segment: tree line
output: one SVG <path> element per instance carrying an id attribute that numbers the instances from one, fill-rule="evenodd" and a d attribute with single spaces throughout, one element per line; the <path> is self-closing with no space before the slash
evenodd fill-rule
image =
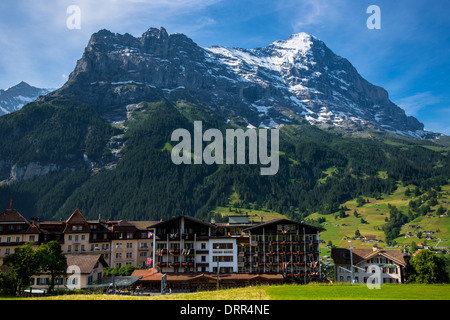
<path id="1" fill-rule="evenodd" d="M 16 209 L 26 216 L 38 216 L 45 219 L 65 219 L 77 208 L 89 219 L 104 218 L 131 220 L 154 220 L 167 219 L 182 213 L 209 220 L 215 207 L 227 205 L 231 190 L 235 190 L 244 206 L 251 204 L 283 214 L 296 221 L 301 221 L 314 212 L 329 214 L 338 211 L 341 203 L 362 196 L 375 198 L 395 191 L 399 182 L 416 185 L 420 188 L 428 188 L 448 183 L 450 160 L 448 155 L 420 146 L 414 140 L 404 140 L 402 146 L 389 145 L 381 138 L 377 140 L 344 136 L 308 125 L 282 127 L 280 134 L 280 165 L 278 173 L 273 176 L 260 176 L 260 165 L 176 165 L 172 163 L 169 148 L 171 132 L 178 128 L 192 128 L 192 120 L 202 120 L 204 129 L 215 128 L 222 130 L 232 127 L 214 118 L 207 109 L 193 104 L 175 105 L 166 101 L 143 104 L 125 124 L 124 147 L 121 157 L 113 169 L 105 168 L 95 171 L 84 165 L 77 169 L 60 171 L 28 180 L 0 186 L 0 201 L 7 205 L 12 192 Z M 67 161 L 72 152 L 92 150 L 89 155 L 97 158 L 105 154 L 105 141 L 118 131 L 107 124 L 90 111 L 85 114 L 82 107 L 61 111 L 54 106 L 42 106 L 43 111 L 35 116 L 32 110 L 27 111 L 46 123 L 53 121 L 80 123 L 82 130 L 76 126 L 60 126 L 44 135 L 51 145 L 51 141 L 57 145 L 67 143 L 54 135 L 65 137 L 77 136 L 77 143 L 65 151 L 54 145 L 62 161 Z M 40 128 L 36 133 L 34 123 L 26 137 L 43 135 Z M 36 145 L 32 145 L 25 154 L 37 153 Z M 24 130 L 22 122 L 15 118 L 10 123 L 17 123 Z M 27 155 L 23 160 L 32 161 Z"/>
<path id="2" fill-rule="evenodd" d="M 32 248 L 32 243 L 27 243 L 15 249 L 15 252 L 6 256 L 3 260 L 3 264 L 6 268 L 6 271 L 0 273 L 0 290 L 13 295 L 20 294 L 30 286 L 31 276 L 44 273 L 49 274 L 50 278 L 48 293 L 53 291 L 55 284 L 55 279 L 59 276 L 65 276 L 67 264 L 66 258 L 62 253 L 61 247 L 59 243 L 55 241 L 50 242 L 41 244 L 35 249 Z"/>

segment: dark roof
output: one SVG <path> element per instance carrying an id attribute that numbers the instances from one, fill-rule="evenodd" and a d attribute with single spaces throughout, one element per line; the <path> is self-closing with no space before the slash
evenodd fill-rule
<path id="1" fill-rule="evenodd" d="M 233 281 L 237 280 L 248 281 L 268 280 L 281 281 L 283 280 L 283 276 L 280 274 L 258 274 L 236 273 L 223 273 L 219 274 L 219 281 L 224 281 L 228 280 Z M 217 281 L 217 273 L 205 272 L 203 273 L 166 273 L 167 281 L 191 281 L 203 279 Z M 152 268 L 151 269 L 141 270 L 134 270 L 132 276 L 141 276 L 140 281 L 153 281 L 160 282 L 163 275 L 163 273 L 157 272 L 156 269 Z"/>
<path id="2" fill-rule="evenodd" d="M 104 259 L 101 254 L 93 254 L 95 255 L 87 254 L 67 254 L 66 256 L 65 254 L 67 261 L 67 265 L 68 267 L 73 266 L 78 266 L 80 269 L 80 273 L 83 274 L 87 274 L 91 273 L 95 266 L 97 262 L 101 263 L 104 267 L 108 266 L 107 262 Z"/>
<path id="3" fill-rule="evenodd" d="M 81 213 L 77 208 L 66 221 L 66 223 L 65 228 L 63 232 L 66 233 L 78 233 L 82 232 L 87 233 L 85 232 L 90 232 L 89 224 L 87 220 Z M 81 225 L 83 229 L 79 230 L 74 230 L 70 227 L 73 225 Z"/>
<path id="4" fill-rule="evenodd" d="M 272 226 L 280 224 L 293 224 L 318 231 L 325 231 L 325 229 L 321 227 L 318 227 L 301 223 L 283 218 L 277 218 L 279 219 L 274 219 L 266 222 L 260 223 L 242 230 L 245 231 L 250 231 L 259 229 L 265 227 Z"/>
<path id="5" fill-rule="evenodd" d="M 63 221 L 45 221 L 43 222 L 38 222 L 39 227 L 42 232 L 45 233 L 55 233 L 53 234 L 61 233 L 64 231 L 66 223 Z"/>
<path id="6" fill-rule="evenodd" d="M 137 229 L 141 230 L 145 230 L 150 227 L 151 227 L 156 224 L 160 222 L 161 221 L 127 221 L 130 223 L 134 225 Z"/>
<path id="7" fill-rule="evenodd" d="M 77 208 L 66 221 L 66 223 L 78 224 L 81 223 L 88 223 L 88 222 L 84 216 L 81 213 Z"/>
<path id="8" fill-rule="evenodd" d="M 355 248 L 352 249 L 353 263 L 355 265 L 359 263 L 369 259 L 377 255 L 381 255 L 401 265 L 405 266 L 406 264 L 403 257 L 403 252 L 399 249 L 379 249 L 375 250 L 371 249 L 361 249 Z M 351 262 L 350 249 L 344 248 L 332 248 L 331 253 L 331 258 L 333 259 L 335 264 L 344 265 L 349 265 Z"/>
<path id="9" fill-rule="evenodd" d="M 30 225 L 26 231 L 25 233 L 28 234 L 38 234 L 42 233 L 42 232 L 38 226 L 34 225 Z"/>
<path id="10" fill-rule="evenodd" d="M 0 213 L 0 222 L 21 222 L 29 224 L 29 221 L 24 217 L 17 211 L 13 209 L 9 209 Z"/>
<path id="11" fill-rule="evenodd" d="M 215 228 L 216 226 L 203 220 L 189 216 L 180 215 L 168 220 L 159 222 L 150 226 L 153 228 L 159 227 L 165 225 L 163 224 L 168 224 L 176 221 L 177 220 L 181 219 L 181 217 L 184 217 L 185 219 L 190 221 L 196 223 L 209 227 Z"/>

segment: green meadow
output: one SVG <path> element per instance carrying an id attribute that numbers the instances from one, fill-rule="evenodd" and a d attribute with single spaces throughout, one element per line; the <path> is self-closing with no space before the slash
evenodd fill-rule
<path id="1" fill-rule="evenodd" d="M 318 284 L 312 283 L 307 285 L 298 285 L 292 284 L 268 286 L 258 286 L 193 293 L 150 296 L 133 296 L 111 295 L 92 294 L 80 295 L 67 295 L 43 297 L 21 298 L 5 298 L 3 299 L 48 300 L 450 300 L 450 285 L 391 284 L 382 284 L 379 289 L 370 289 L 366 286 L 362 284 Z"/>

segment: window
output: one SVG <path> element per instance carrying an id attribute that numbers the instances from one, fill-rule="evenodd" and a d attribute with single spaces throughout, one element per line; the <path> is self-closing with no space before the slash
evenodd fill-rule
<path id="1" fill-rule="evenodd" d="M 132 243 L 130 242 L 128 242 L 126 247 L 130 249 L 131 247 L 132 249 Z"/>
<path id="2" fill-rule="evenodd" d="M 122 253 L 116 253 L 116 259 L 121 259 L 122 257 Z"/>
<path id="3" fill-rule="evenodd" d="M 36 285 L 48 285 L 49 283 L 49 278 L 37 278 L 36 281 Z"/>
<path id="4" fill-rule="evenodd" d="M 11 237 L 7 237 L 6 240 L 7 243 L 10 243 L 11 241 Z"/>
<path id="5" fill-rule="evenodd" d="M 126 258 L 132 258 L 132 253 L 131 252 L 127 252 L 126 254 Z"/>
<path id="6" fill-rule="evenodd" d="M 34 235 L 30 235 L 29 237 L 29 241 L 34 242 L 35 240 L 35 236 Z"/>
<path id="7" fill-rule="evenodd" d="M 122 243 L 116 243 L 116 249 L 121 249 L 122 247 Z"/>
<path id="8" fill-rule="evenodd" d="M 214 243 L 213 245 L 213 249 L 232 249 L 233 247 L 233 243 Z"/>
<path id="9" fill-rule="evenodd" d="M 68 235 L 68 240 L 71 241 L 72 241 L 72 235 Z"/>
<path id="10" fill-rule="evenodd" d="M 72 231 L 81 231 L 82 230 L 82 226 L 78 225 L 73 225 L 72 227 Z"/>
<path id="11" fill-rule="evenodd" d="M 85 234 L 81 235 L 81 240 L 85 240 L 85 235 L 83 235 Z"/>
<path id="12" fill-rule="evenodd" d="M 140 243 L 140 248 L 143 249 L 147 249 L 148 247 L 147 243 L 143 242 Z"/>
<path id="13" fill-rule="evenodd" d="M 218 262 L 216 261 L 223 262 L 232 262 L 233 260 L 233 256 L 213 256 L 213 262 Z"/>
<path id="14" fill-rule="evenodd" d="M 201 243 L 201 249 L 204 250 L 206 249 L 206 243 Z"/>

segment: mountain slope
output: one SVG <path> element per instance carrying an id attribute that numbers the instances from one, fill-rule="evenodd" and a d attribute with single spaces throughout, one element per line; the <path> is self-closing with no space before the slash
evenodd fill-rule
<path id="1" fill-rule="evenodd" d="M 5 90 L 0 89 L 0 116 L 6 114 L 16 111 L 23 107 L 26 104 L 31 102 L 35 100 L 40 96 L 47 94 L 53 90 L 49 89 L 38 88 L 31 86 L 23 81 L 18 84 L 12 87 Z"/>
<path id="2" fill-rule="evenodd" d="M 205 129 L 213 127 L 223 131 L 231 126 L 218 122 L 202 108 L 194 105 L 174 104 L 165 100 L 158 102 L 145 102 L 131 112 L 130 119 L 124 122 L 125 130 L 122 139 L 124 146 L 114 165 L 91 169 L 90 163 L 84 162 L 82 152 L 66 160 L 62 152 L 60 160 L 55 159 L 53 163 L 58 164 L 58 170 L 26 180 L 11 182 L 0 187 L 0 203 L 9 204 L 9 196 L 13 193 L 15 207 L 25 215 L 35 215 L 45 218 L 63 218 L 76 207 L 88 218 L 96 218 L 100 215 L 105 218 L 144 220 L 167 218 L 182 212 L 208 220 L 213 209 L 227 204 L 229 195 L 235 190 L 243 205 L 254 204 L 300 221 L 313 212 L 328 214 L 338 209 L 340 204 L 359 195 L 372 196 L 391 193 L 395 190 L 397 181 L 429 187 L 447 183 L 449 175 L 450 159 L 448 155 L 419 146 L 420 141 L 405 139 L 401 146 L 386 144 L 382 135 L 366 139 L 340 135 L 309 125 L 287 125 L 280 129 L 280 170 L 275 176 L 260 176 L 259 165 L 174 165 L 170 158 L 170 136 L 175 128 L 193 128 L 192 119 L 202 119 Z M 69 122 L 81 123 L 86 121 L 83 112 L 76 112 L 69 118 L 59 118 L 63 125 Z M 31 109 L 40 107 L 35 103 L 9 116 L 17 117 Z M 105 121 L 91 122 L 91 127 L 105 127 Z M 81 138 L 80 146 L 74 145 L 75 149 L 84 149 L 85 142 Z M 108 142 L 108 130 L 99 146 Z M 100 155 L 104 157 L 112 150 L 105 149 Z M 119 132 L 109 132 L 109 136 L 114 136 Z M 429 142 L 435 150 L 440 148 Z M 89 117 L 98 118 L 93 113 Z"/>
<path id="3" fill-rule="evenodd" d="M 276 88 L 280 93 L 280 98 L 274 101 L 271 97 L 260 96 L 253 104 L 256 109 L 267 114 L 267 111 L 284 105 L 312 124 L 348 128 L 353 126 L 371 126 L 411 137 L 422 137 L 426 135 L 421 124 L 414 117 L 407 117 L 402 109 L 389 101 L 387 92 L 382 88 L 372 85 L 362 78 L 348 60 L 336 55 L 321 41 L 313 36 L 303 33 L 291 35 L 288 40 L 276 41 L 266 47 L 249 50 L 236 48 L 213 47 L 209 49 L 236 72 L 252 83 L 264 88 Z"/>
<path id="4" fill-rule="evenodd" d="M 447 150 L 432 141 L 399 136 L 380 129 L 382 122 L 405 133 L 421 133 L 421 125 L 402 116 L 402 110 L 388 102 L 385 91 L 369 84 L 357 75 L 356 70 L 345 60 L 336 56 L 315 38 L 300 34 L 260 49 L 201 48 L 183 34 L 170 35 L 162 28 L 149 30 L 138 38 L 102 30 L 92 35 L 86 50 L 63 87 L 38 99 L 16 112 L 0 117 L 0 203 L 8 204 L 12 192 L 15 206 L 24 216 L 39 216 L 43 218 L 64 218 L 77 207 L 87 218 L 113 218 L 142 220 L 168 218 L 181 212 L 208 220 L 214 207 L 227 205 L 230 194 L 235 192 L 244 204 L 252 203 L 300 221 L 313 212 L 330 213 L 338 209 L 339 204 L 361 195 L 387 194 L 395 190 L 398 181 L 427 188 L 448 183 L 450 162 Z M 261 176 L 259 165 L 175 165 L 171 160 L 170 151 L 174 144 L 169 138 L 175 129 L 183 128 L 193 132 L 193 121 L 203 121 L 203 129 L 216 128 L 222 131 L 231 128 L 284 124 L 280 129 L 280 168 L 275 176 Z M 348 130 L 365 129 L 365 136 L 346 135 L 333 124 L 326 130 L 310 124 L 308 116 L 325 107 L 351 113 L 359 108 L 366 120 L 348 120 Z M 331 90 L 340 90 L 349 96 L 334 105 L 318 98 Z M 399 115 L 385 120 L 378 111 L 378 124 L 369 119 L 375 103 L 387 114 Z M 333 87 L 343 81 L 348 83 L 347 91 Z M 332 72 L 343 69 L 346 73 Z"/>
<path id="5" fill-rule="evenodd" d="M 176 101 L 185 100 L 206 106 L 215 112 L 217 117 L 223 121 L 243 126 L 271 127 L 283 124 L 295 124 L 308 123 L 323 126 L 331 126 L 351 131 L 372 128 L 415 138 L 435 137 L 434 133 L 424 130 L 424 126 L 413 117 L 408 117 L 402 109 L 390 101 L 385 90 L 369 83 L 361 77 L 349 61 L 336 55 L 320 40 L 304 33 L 294 34 L 287 40 L 276 41 L 264 48 L 248 49 L 219 47 L 201 48 L 183 34 L 168 34 L 165 29 L 151 28 L 140 37 L 136 38 L 128 34 L 121 35 L 102 30 L 92 35 L 84 53 L 65 85 L 53 95 L 46 96 L 43 101 L 53 100 L 58 96 L 63 99 L 69 95 L 71 102 L 85 103 L 93 107 L 108 121 L 123 121 L 126 117 L 125 105 L 156 97 Z"/>

